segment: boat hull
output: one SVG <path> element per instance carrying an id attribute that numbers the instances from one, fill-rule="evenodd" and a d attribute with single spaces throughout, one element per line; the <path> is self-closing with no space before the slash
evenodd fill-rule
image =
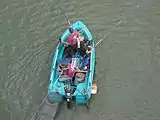
<path id="1" fill-rule="evenodd" d="M 95 52 L 93 39 L 91 34 L 88 29 L 82 21 L 77 21 L 72 25 L 74 30 L 76 30 L 81 29 L 84 36 L 85 37 L 87 37 L 90 42 L 91 40 L 91 45 L 93 49 L 92 50 L 90 57 L 90 68 L 89 72 L 87 72 L 85 79 L 85 81 L 81 83 L 78 83 L 74 92 L 72 95 L 72 98 L 75 99 L 76 103 L 79 104 L 86 104 L 91 97 L 92 83 L 92 82 L 94 78 L 95 60 Z M 57 61 L 60 59 L 63 59 L 63 56 L 65 47 L 64 45 L 59 43 L 56 48 L 56 50 L 53 57 L 52 62 L 50 77 L 48 91 L 48 95 L 49 101 L 54 103 L 56 102 L 60 102 L 64 100 L 66 95 L 65 93 L 66 93 L 64 88 L 65 86 L 63 82 L 60 82 L 56 79 L 58 79 L 57 65 Z M 63 34 L 61 37 L 62 40 L 66 41 L 68 36 L 70 33 L 68 29 L 63 33 Z"/>

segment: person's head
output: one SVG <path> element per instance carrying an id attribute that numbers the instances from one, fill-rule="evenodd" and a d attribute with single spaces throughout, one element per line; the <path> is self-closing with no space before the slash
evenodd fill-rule
<path id="1" fill-rule="evenodd" d="M 72 33 L 74 32 L 74 28 L 73 30 L 72 26 L 69 27 L 69 32 Z"/>

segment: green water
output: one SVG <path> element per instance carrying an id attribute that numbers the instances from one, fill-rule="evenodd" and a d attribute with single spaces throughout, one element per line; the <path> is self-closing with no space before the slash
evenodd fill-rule
<path id="1" fill-rule="evenodd" d="M 97 43 L 104 35 L 109 33 L 109 36 L 105 38 L 103 42 L 97 46 L 96 51 L 97 58 L 96 73 L 96 77 L 99 93 L 91 99 L 90 110 L 88 110 L 83 106 L 76 106 L 71 110 L 67 110 L 66 105 L 62 105 L 60 110 L 56 116 L 56 120 L 124 120 L 160 120 L 160 79 L 160 36 L 159 32 L 160 28 L 160 0 L 154 0 L 86 0 L 79 1 L 77 0 L 61 0 L 59 3 L 63 10 L 65 11 L 71 22 L 78 20 L 83 20 L 92 33 Z M 45 96 L 47 89 L 51 61 L 51 57 L 55 49 L 57 41 L 56 39 L 68 26 L 63 15 L 60 14 L 54 0 L 4 0 L 0 2 L 0 107 L 0 115 L 1 120 L 14 120 L 30 120 L 33 113 L 34 113 Z"/>

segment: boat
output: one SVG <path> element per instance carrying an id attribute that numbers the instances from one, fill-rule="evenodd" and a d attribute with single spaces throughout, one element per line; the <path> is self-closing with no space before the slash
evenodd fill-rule
<path id="1" fill-rule="evenodd" d="M 92 94 L 96 94 L 97 90 L 97 87 L 93 79 L 94 79 L 95 65 L 95 47 L 92 35 L 86 26 L 82 21 L 77 21 L 71 25 L 74 31 L 80 31 L 83 36 L 88 38 L 89 42 L 89 45 L 92 46 L 92 50 L 90 56 L 85 58 L 85 59 L 77 53 L 73 54 L 70 58 L 66 57 L 66 51 L 65 53 L 66 47 L 67 46 L 59 42 L 56 48 L 56 50 L 53 56 L 52 61 L 50 76 L 48 90 L 48 100 L 52 103 L 59 103 L 66 100 L 68 108 L 70 105 L 71 107 L 71 102 L 74 101 L 75 101 L 76 104 L 83 104 L 81 105 L 87 104 L 91 98 Z M 60 64 L 67 65 L 68 63 L 75 64 L 76 64 L 75 67 L 83 69 L 83 70 L 87 68 L 88 70 L 88 72 L 81 74 L 84 77 L 74 77 L 74 79 L 69 77 L 64 77 L 60 76 L 60 72 L 57 70 Z M 66 41 L 67 41 L 68 36 L 71 34 L 68 28 L 62 35 L 60 38 L 61 40 Z M 84 65 L 86 60 L 88 61 L 88 66 Z"/>

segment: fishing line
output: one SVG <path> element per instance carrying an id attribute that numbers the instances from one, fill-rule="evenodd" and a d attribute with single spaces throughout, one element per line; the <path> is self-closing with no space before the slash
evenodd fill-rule
<path id="1" fill-rule="evenodd" d="M 65 13 L 61 8 L 56 0 L 55 1 L 55 2 L 61 12 L 64 16 L 68 24 L 71 26 L 71 24 L 68 18 Z"/>
<path id="2" fill-rule="evenodd" d="M 99 45 L 106 37 L 110 35 L 109 31 L 106 35 L 105 34 L 103 38 L 102 38 L 96 43 L 95 47 Z"/>
<path id="3" fill-rule="evenodd" d="M 35 111 L 37 112 L 34 112 L 31 118 L 32 120 L 33 116 L 34 116 L 38 113 L 43 104 L 47 98 L 48 96 L 48 94 L 47 94 L 39 106 L 39 108 Z M 54 83 L 55 85 L 61 76 L 61 74 L 60 74 L 57 79 L 55 83 Z"/>
<path id="4" fill-rule="evenodd" d="M 39 108 L 40 109 L 47 98 L 48 96 L 48 94 L 47 94 L 39 106 L 40 107 L 36 110 L 37 111 L 33 113 L 31 119 L 39 112 Z"/>

